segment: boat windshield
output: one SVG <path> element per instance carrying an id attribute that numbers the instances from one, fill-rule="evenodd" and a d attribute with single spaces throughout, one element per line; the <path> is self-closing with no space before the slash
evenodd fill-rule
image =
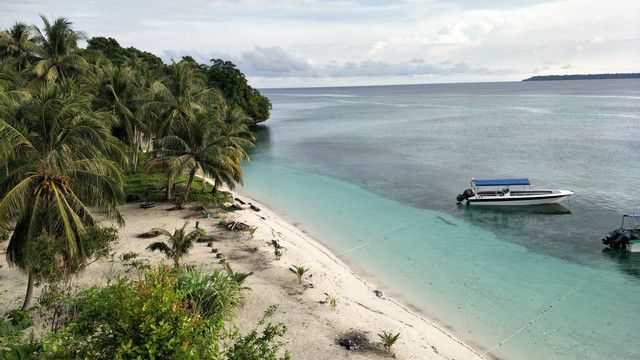
<path id="1" fill-rule="evenodd" d="M 526 185 L 530 185 L 529 179 L 525 178 L 509 178 L 505 179 L 472 179 L 472 184 L 478 187 L 487 186 L 499 186 Z"/>

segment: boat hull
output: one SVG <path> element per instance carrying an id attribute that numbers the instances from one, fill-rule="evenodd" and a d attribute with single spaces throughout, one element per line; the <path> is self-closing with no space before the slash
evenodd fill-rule
<path id="1" fill-rule="evenodd" d="M 521 196 L 475 196 L 468 199 L 468 203 L 475 206 L 523 206 L 538 205 L 553 204 L 561 202 L 569 197 L 573 192 L 560 190 L 556 193 L 545 195 Z"/>

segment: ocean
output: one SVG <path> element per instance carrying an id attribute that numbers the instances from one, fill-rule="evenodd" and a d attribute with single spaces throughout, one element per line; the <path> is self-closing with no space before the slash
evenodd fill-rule
<path id="1" fill-rule="evenodd" d="M 485 354 L 506 359 L 640 359 L 640 254 L 602 252 L 601 238 L 620 224 L 621 214 L 640 210 L 640 79 L 604 80 L 483 83 L 263 90 L 273 103 L 272 118 L 257 128 L 258 146 L 251 151 L 251 161 L 244 165 L 245 181 L 241 191 L 266 204 L 311 235 L 385 291 L 424 313 Z M 563 206 L 495 210 L 455 205 L 455 196 L 467 188 L 472 177 L 528 177 L 535 187 L 564 189 L 576 192 Z"/>

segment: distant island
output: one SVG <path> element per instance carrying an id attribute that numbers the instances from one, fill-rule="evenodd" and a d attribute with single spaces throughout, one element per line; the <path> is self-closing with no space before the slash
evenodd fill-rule
<path id="1" fill-rule="evenodd" d="M 552 75 L 534 76 L 521 81 L 542 81 L 565 80 L 586 80 L 609 79 L 627 79 L 640 78 L 640 73 L 617 73 L 613 74 L 586 74 L 564 75 Z"/>

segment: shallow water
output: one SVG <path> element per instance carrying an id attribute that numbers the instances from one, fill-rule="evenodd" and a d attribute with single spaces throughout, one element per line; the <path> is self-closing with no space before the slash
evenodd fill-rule
<path id="1" fill-rule="evenodd" d="M 599 238 L 619 224 L 620 215 L 638 206 L 637 191 L 640 184 L 640 80 L 576 81 L 266 90 L 274 106 L 272 117 L 259 131 L 259 146 L 252 152 L 252 162 L 245 166 L 245 192 L 284 214 L 349 262 L 373 275 L 389 291 L 396 293 L 470 342 L 500 357 L 512 359 L 640 359 L 640 343 L 632 340 L 640 325 L 640 256 L 603 253 Z M 566 206 L 514 211 L 455 207 L 455 195 L 466 189 L 470 177 L 529 177 L 536 186 L 568 189 L 577 193 Z"/>

